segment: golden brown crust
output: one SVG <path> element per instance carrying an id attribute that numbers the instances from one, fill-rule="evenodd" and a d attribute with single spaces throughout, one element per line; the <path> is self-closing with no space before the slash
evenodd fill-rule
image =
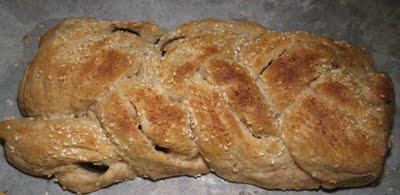
<path id="1" fill-rule="evenodd" d="M 296 106 L 292 107 L 290 113 L 287 114 L 283 120 L 283 134 L 285 141 L 293 157 L 300 166 L 314 177 L 322 180 L 323 185 L 335 187 L 337 185 L 343 185 L 342 182 L 351 182 L 352 179 L 368 175 L 370 179 L 374 179 L 381 168 L 381 164 L 387 147 L 387 138 L 383 133 L 375 134 L 365 132 L 351 117 L 336 109 L 335 105 L 331 105 L 324 103 L 311 94 L 307 94 L 297 100 Z"/>
<path id="2" fill-rule="evenodd" d="M 255 137 L 249 133 L 248 128 L 239 121 L 228 105 L 222 103 L 220 95 L 210 87 L 199 87 L 208 85 L 204 83 L 196 83 L 197 86 L 190 87 L 190 94 L 189 98 L 198 126 L 194 131 L 201 153 L 212 170 L 220 176 L 231 181 L 250 183 L 263 187 L 274 189 L 311 189 L 319 186 L 319 182 L 313 179 L 296 165 L 290 156 L 288 151 L 283 142 L 280 138 L 273 136 L 262 138 Z"/>
<path id="3" fill-rule="evenodd" d="M 185 122 L 183 109 L 170 105 L 165 105 L 163 100 L 156 102 L 149 102 L 149 106 L 142 101 L 152 101 L 155 95 L 151 91 L 143 92 L 145 89 L 135 86 L 134 89 L 130 89 L 132 82 L 129 87 L 122 83 L 120 91 L 112 92 L 98 103 L 95 110 L 101 123 L 109 137 L 119 153 L 123 154 L 122 158 L 128 162 L 139 175 L 156 179 L 180 175 L 195 175 L 205 173 L 209 170 L 206 165 L 198 154 L 197 150 L 191 140 L 188 136 Z M 137 92 L 141 92 L 140 97 L 148 97 L 138 102 L 134 101 L 137 95 Z M 167 130 L 165 126 L 168 121 L 174 128 Z M 157 148 L 166 148 L 158 152 Z M 164 109 L 162 112 L 158 109 Z"/>
<path id="4" fill-rule="evenodd" d="M 45 175 L 57 177 L 61 185 L 75 192 L 90 192 L 119 181 L 140 176 L 158 179 L 181 175 L 195 175 L 213 172 L 229 181 L 247 183 L 270 189 L 307 189 L 363 186 L 375 180 L 380 174 L 387 148 L 393 113 L 393 83 L 386 75 L 375 72 L 372 65 L 372 57 L 360 48 L 352 44 L 302 32 L 288 33 L 271 31 L 255 23 L 226 20 L 206 19 L 187 23 L 166 34 L 156 24 L 145 22 L 113 22 L 88 19 L 67 19 L 51 29 L 41 38 L 40 47 L 22 79 L 19 91 L 19 104 L 24 115 L 33 119 L 6 120 L 0 123 L 0 138 L 6 141 L 5 148 L 8 160 L 21 170 L 34 175 Z M 95 171 L 85 167 L 89 164 L 98 168 L 107 166 L 106 170 Z"/>
<path id="5" fill-rule="evenodd" d="M 69 19 L 54 27 L 47 33 L 41 41 L 39 52 L 34 57 L 27 73 L 24 77 L 19 95 L 19 99 L 21 108 L 26 115 L 38 117 L 55 117 L 55 115 L 73 115 L 78 112 L 85 112 L 89 106 L 95 102 L 95 98 L 107 89 L 117 80 L 125 76 L 136 73 L 147 55 L 147 52 L 152 50 L 152 44 L 147 42 L 148 37 L 142 38 L 133 33 L 126 32 L 125 29 L 140 33 L 148 33 L 145 35 L 152 36 L 153 31 L 155 36 L 159 36 L 162 31 L 153 24 L 145 23 L 137 23 L 96 21 L 91 19 Z M 146 30 L 148 26 L 151 30 Z"/>
<path id="6" fill-rule="evenodd" d="M 0 137 L 5 140 L 5 148 L 8 161 L 18 168 L 30 174 L 49 177 L 54 176 L 67 188 L 78 192 L 89 192 L 99 188 L 107 186 L 117 181 L 135 177 L 135 173 L 129 169 L 127 164 L 118 160 L 118 156 L 103 133 L 99 124 L 89 119 L 81 118 L 75 119 L 38 120 L 34 119 L 21 119 L 13 121 L 7 120 L 1 122 L 0 125 L 1 132 Z M 100 174 L 93 172 L 87 170 L 79 165 L 82 163 L 95 163 L 110 166 L 106 174 Z M 78 180 L 77 177 L 83 178 Z"/>

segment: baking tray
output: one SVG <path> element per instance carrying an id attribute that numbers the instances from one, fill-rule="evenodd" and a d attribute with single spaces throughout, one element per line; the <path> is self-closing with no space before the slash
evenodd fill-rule
<path id="1" fill-rule="evenodd" d="M 385 163 L 384 174 L 382 178 L 368 187 L 330 191 L 317 190 L 313 191 L 274 191 L 266 190 L 249 185 L 229 183 L 212 174 L 196 178 L 184 177 L 171 178 L 154 182 L 142 179 L 138 179 L 114 185 L 92 194 L 238 194 L 242 195 L 259 194 L 320 194 L 324 193 L 339 194 L 400 194 L 400 119 L 399 115 L 400 87 L 400 1 L 338 1 L 324 0 L 288 1 L 284 0 L 270 1 L 241 0 L 225 1 L 212 0 L 202 1 L 168 1 L 146 0 L 134 1 L 129 0 L 119 1 L 94 0 L 76 1 L 56 1 L 0 0 L 0 120 L 9 117 L 20 117 L 16 101 L 16 95 L 19 81 L 24 70 L 37 48 L 38 42 L 38 37 L 53 25 L 64 18 L 82 16 L 113 20 L 124 20 L 153 21 L 167 29 L 171 29 L 184 22 L 205 17 L 237 19 L 256 21 L 271 29 L 291 31 L 306 31 L 329 36 L 336 39 L 342 39 L 354 42 L 373 54 L 377 70 L 387 73 L 394 80 L 396 96 L 396 112 L 393 131 L 393 147 Z M 31 177 L 19 171 L 6 162 L 2 145 L 0 148 L 0 190 L 7 190 L 9 194 L 69 194 L 52 181 L 40 178 Z"/>

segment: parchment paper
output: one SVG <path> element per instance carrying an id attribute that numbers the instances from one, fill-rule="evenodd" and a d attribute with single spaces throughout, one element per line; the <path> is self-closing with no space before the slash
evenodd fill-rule
<path id="1" fill-rule="evenodd" d="M 399 115 L 400 109 L 400 1 L 367 1 L 359 0 L 353 1 L 335 0 L 269 0 L 265 1 L 247 0 L 220 1 L 214 0 L 201 1 L 141 0 L 135 1 L 127 0 L 117 1 L 95 0 L 76 1 L 60 1 L 42 0 L 38 1 L 18 0 L 0 0 L 0 119 L 7 117 L 20 117 L 16 101 L 16 95 L 19 81 L 24 70 L 37 48 L 37 38 L 54 24 L 64 18 L 82 16 L 113 20 L 124 20 L 153 21 L 165 28 L 172 29 L 178 24 L 191 20 L 205 17 L 239 19 L 255 21 L 260 23 L 271 29 L 290 31 L 305 31 L 327 35 L 333 38 L 351 41 L 363 47 L 374 56 L 376 69 L 390 75 L 394 82 L 396 95 L 396 114 L 392 133 L 393 137 L 393 148 L 386 159 L 383 177 L 372 185 L 367 187 L 352 189 L 342 189 L 334 191 L 269 191 L 249 185 L 229 183 L 212 174 L 197 178 L 179 177 L 154 182 L 142 179 L 138 179 L 118 184 L 94 193 L 95 194 L 238 194 L 242 195 L 259 194 L 320 194 L 324 193 L 339 194 L 400 194 L 400 119 Z M 2 145 L 0 147 L 0 191 L 5 191 L 9 194 L 70 194 L 52 181 L 27 175 L 19 171 L 6 162 Z"/>

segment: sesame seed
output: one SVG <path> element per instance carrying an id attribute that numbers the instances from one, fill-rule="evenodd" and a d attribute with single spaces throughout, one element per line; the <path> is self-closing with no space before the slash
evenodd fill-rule
<path id="1" fill-rule="evenodd" d="M 14 153 L 15 149 L 13 146 L 9 146 L 9 148 L 10 148 L 12 153 Z"/>
<path id="2" fill-rule="evenodd" d="M 231 170 L 235 173 L 237 173 L 239 170 L 235 167 Z"/>
<path id="3" fill-rule="evenodd" d="M 224 150 L 227 151 L 228 151 L 228 147 L 227 146 L 223 146 Z"/>
<path id="4" fill-rule="evenodd" d="M 5 101 L 10 105 L 8 106 L 12 106 L 14 103 L 12 100 L 8 99 Z"/>

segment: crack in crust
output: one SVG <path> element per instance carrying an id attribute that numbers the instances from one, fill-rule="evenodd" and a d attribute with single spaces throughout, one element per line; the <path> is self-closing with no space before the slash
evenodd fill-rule
<path id="1" fill-rule="evenodd" d="M 0 122 L 0 138 L 5 140 L 5 149 L 8 160 L 18 168 L 32 175 L 56 177 L 62 186 L 79 193 L 91 192 L 114 183 L 139 176 L 157 179 L 182 175 L 194 176 L 212 172 L 229 181 L 247 183 L 270 189 L 306 189 L 366 186 L 380 175 L 387 148 L 393 114 L 393 84 L 386 75 L 374 72 L 371 56 L 352 44 L 302 32 L 291 33 L 270 31 L 255 23 L 226 20 L 207 19 L 186 23 L 167 33 L 155 24 L 147 22 L 115 22 L 86 19 L 67 19 L 51 29 L 41 38 L 39 50 L 26 71 L 20 85 L 19 100 L 21 111 L 27 118 Z"/>

